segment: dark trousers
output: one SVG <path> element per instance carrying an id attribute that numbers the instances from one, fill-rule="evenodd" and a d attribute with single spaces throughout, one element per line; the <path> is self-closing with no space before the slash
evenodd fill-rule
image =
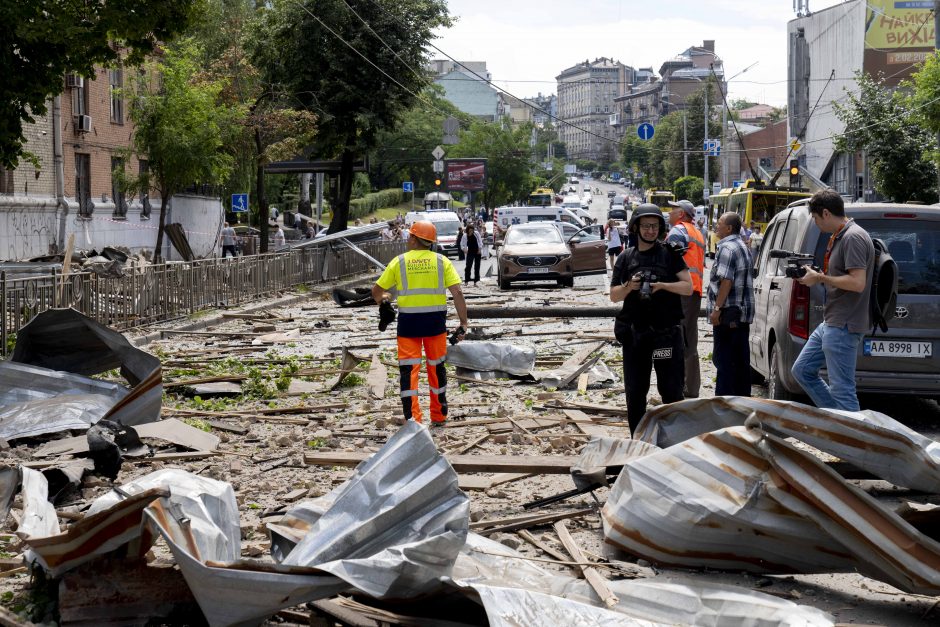
<path id="1" fill-rule="evenodd" d="M 749 359 L 749 324 L 739 324 L 735 328 L 723 325 L 713 326 L 713 362 L 717 370 L 717 380 L 715 390 L 715 396 L 733 395 L 738 396 L 751 396 L 751 377 Z"/>
<path id="2" fill-rule="evenodd" d="M 684 372 L 684 339 L 680 327 L 676 326 L 665 332 L 634 333 L 632 341 L 627 338 L 621 339 L 623 360 L 625 390 L 627 401 L 627 411 L 631 434 L 635 431 L 647 409 L 647 397 L 650 386 L 652 368 L 655 368 L 657 376 L 657 387 L 663 403 L 670 403 L 683 400 Z M 668 358 L 654 358 L 654 353 L 659 357 L 665 349 L 671 349 L 671 354 Z"/>
<path id="3" fill-rule="evenodd" d="M 225 258 L 227 254 L 231 254 L 232 258 L 236 256 L 236 245 L 222 245 L 222 257 Z"/>
<path id="4" fill-rule="evenodd" d="M 468 250 L 465 266 L 465 284 L 471 280 L 471 268 L 474 272 L 474 282 L 478 282 L 480 279 L 480 275 L 481 253 L 479 252 L 473 253 Z"/>

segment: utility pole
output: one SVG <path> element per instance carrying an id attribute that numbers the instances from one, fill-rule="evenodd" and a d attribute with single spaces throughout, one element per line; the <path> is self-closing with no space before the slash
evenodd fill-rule
<path id="1" fill-rule="evenodd" d="M 722 149 L 720 153 L 719 161 L 720 165 L 720 174 L 721 188 L 728 188 L 730 180 L 728 175 L 729 163 L 728 154 L 726 146 L 727 112 L 727 106 L 722 106 L 722 116 L 721 145 Z M 719 82 L 719 90 L 721 90 L 721 85 Z"/>
<path id="2" fill-rule="evenodd" d="M 683 154 L 684 176 L 688 176 L 688 156 L 687 133 L 687 117 L 685 111 L 683 111 Z"/>
<path id="3" fill-rule="evenodd" d="M 709 130 L 708 128 L 709 116 L 708 97 L 709 85 L 707 82 L 704 92 L 704 108 L 705 112 L 704 125 L 704 138 L 706 142 L 709 138 Z M 708 153 L 703 150 L 704 168 L 703 173 L 704 185 L 704 189 L 706 197 L 710 194 L 709 167 L 709 160 Z"/>
<path id="4" fill-rule="evenodd" d="M 935 33 L 935 49 L 940 50 L 940 0 L 934 0 Z M 940 193 L 940 167 L 938 167 L 938 193 Z M 940 150 L 940 133 L 938 133 L 937 138 L 938 146 L 938 150 Z"/>

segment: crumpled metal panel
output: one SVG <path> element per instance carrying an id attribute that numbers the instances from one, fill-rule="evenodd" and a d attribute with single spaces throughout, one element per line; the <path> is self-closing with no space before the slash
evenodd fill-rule
<path id="1" fill-rule="evenodd" d="M 48 486 L 46 478 L 40 473 L 23 467 L 24 521 L 16 533 L 30 549 L 26 553 L 26 562 L 37 562 L 53 577 L 57 577 L 70 570 L 130 543 L 140 537 L 143 517 L 143 509 L 155 499 L 169 494 L 166 490 L 155 488 L 139 492 L 114 502 L 109 506 L 90 511 L 84 518 L 60 532 L 55 509 L 48 501 Z M 149 540 L 136 544 L 138 558 L 147 552 L 150 546 Z"/>
<path id="2" fill-rule="evenodd" d="M 465 341 L 447 347 L 447 361 L 450 365 L 468 370 L 483 371 L 502 371 L 517 376 L 531 375 L 535 367 L 536 350 L 531 347 L 512 344 L 480 341 Z"/>
<path id="3" fill-rule="evenodd" d="M 124 425 L 135 425 L 158 420 L 162 401 L 162 373 L 159 359 L 131 345 L 124 336 L 71 309 L 52 309 L 39 314 L 18 332 L 16 345 L 7 368 L 0 369 L 0 405 L 4 408 L 0 423 L 0 437 L 10 439 L 76 428 L 86 428 L 103 417 Z M 118 368 L 131 385 L 131 389 L 95 381 L 88 377 Z"/>
<path id="4" fill-rule="evenodd" d="M 657 446 L 636 440 L 607 437 L 594 437 L 583 447 L 575 465 L 571 467 L 571 475 L 576 486 L 580 488 L 598 484 L 607 485 L 607 468 L 613 466 L 621 466 L 631 460 L 651 453 L 660 450 Z"/>
<path id="5" fill-rule="evenodd" d="M 744 397 L 717 397 L 706 399 L 693 399 L 657 407 L 647 412 L 634 434 L 635 438 L 665 448 L 707 432 L 744 424 L 748 420 L 768 432 L 784 437 L 793 437 L 896 485 L 928 492 L 937 492 L 940 487 L 940 444 L 914 431 L 884 414 L 868 410 L 857 412 L 822 409 L 794 402 Z"/>
<path id="6" fill-rule="evenodd" d="M 852 486 L 815 457 L 758 428 L 734 427 L 701 435 L 625 464 L 601 513 L 608 543 L 658 564 L 767 573 L 805 573 L 855 570 L 908 591 L 934 595 L 940 592 L 940 544 L 923 535 L 860 489 Z"/>
<path id="7" fill-rule="evenodd" d="M 281 564 L 263 564 L 218 560 L 205 549 L 196 515 L 176 512 L 163 501 L 148 508 L 148 513 L 167 541 L 189 585 L 211 625 L 256 624 L 279 609 L 353 588 L 376 597 L 410 598 L 439 588 L 441 578 L 447 576 L 469 530 L 469 499 L 458 487 L 456 473 L 437 449 L 426 428 L 409 421 L 379 451 L 357 468 L 353 476 L 332 494 L 333 504 L 322 513 L 301 503 L 293 520 L 310 522 L 309 527 Z M 232 536 L 232 545 L 237 545 L 237 535 Z"/>
<path id="8" fill-rule="evenodd" d="M 490 624 L 517 627 L 542 627 L 546 625 L 685 625 L 721 627 L 832 626 L 834 619 L 825 612 L 765 594 L 730 585 L 693 583 L 682 579 L 662 577 L 640 580 L 610 580 L 607 585 L 620 601 L 615 607 L 606 608 L 586 581 L 565 575 L 546 571 L 519 553 L 499 543 L 471 533 L 454 567 L 452 582 L 459 587 L 475 591 L 485 608 Z"/>

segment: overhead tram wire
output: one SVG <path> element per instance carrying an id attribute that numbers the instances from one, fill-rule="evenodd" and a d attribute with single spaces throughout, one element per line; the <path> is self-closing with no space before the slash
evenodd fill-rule
<path id="1" fill-rule="evenodd" d="M 295 0 L 288 0 L 305 11 L 333 35 L 368 63 L 384 75 L 420 101 L 445 116 L 449 114 L 438 108 L 418 94 L 412 91 L 379 67 L 351 44 L 344 39 L 304 6 Z M 582 131 L 592 136 L 607 142 L 622 146 L 624 142 L 614 139 L 608 138 L 579 127 L 527 103 L 529 107 L 547 114 L 552 119 Z M 844 133 L 834 133 L 828 136 L 803 142 L 804 145 L 827 141 L 846 134 Z M 684 150 L 673 150 L 648 148 L 649 152 L 664 154 L 684 154 Z M 451 60 L 475 75 L 480 76 L 433 44 L 430 45 Z M 479 77 L 482 81 L 519 100 L 525 102 L 504 89 L 499 88 L 483 77 Z M 938 97 L 914 109 L 915 110 L 926 107 L 940 100 L 940 95 Z M 763 147 L 766 150 L 789 148 L 788 145 Z M 882 124 L 877 122 L 860 128 L 860 130 L 878 126 Z M 743 152 L 742 149 L 727 151 L 733 153 Z M 371 0 L 384 11 L 388 12 L 385 8 Z M 401 23 L 403 22 L 396 16 L 389 14 Z M 513 148 L 512 153 L 516 153 Z"/>

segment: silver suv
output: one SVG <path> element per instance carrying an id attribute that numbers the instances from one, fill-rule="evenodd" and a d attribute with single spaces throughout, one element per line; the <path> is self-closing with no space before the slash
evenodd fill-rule
<path id="1" fill-rule="evenodd" d="M 873 237 L 883 240 L 899 268 L 899 290 L 896 314 L 886 333 L 866 334 L 859 347 L 856 374 L 858 392 L 913 395 L 940 398 L 940 284 L 940 207 L 881 203 L 846 204 L 846 215 L 852 218 Z M 761 247 L 754 260 L 755 317 L 750 332 L 751 368 L 767 380 L 769 398 L 786 400 L 803 391 L 791 373 L 791 368 L 809 335 L 822 320 L 825 288 L 821 285 L 808 288 L 785 276 L 786 259 L 772 258 L 768 252 L 775 249 L 814 254 L 816 265 L 821 267 L 829 235 L 820 233 L 809 213 L 806 201 L 800 201 L 775 216 L 768 226 Z"/>

